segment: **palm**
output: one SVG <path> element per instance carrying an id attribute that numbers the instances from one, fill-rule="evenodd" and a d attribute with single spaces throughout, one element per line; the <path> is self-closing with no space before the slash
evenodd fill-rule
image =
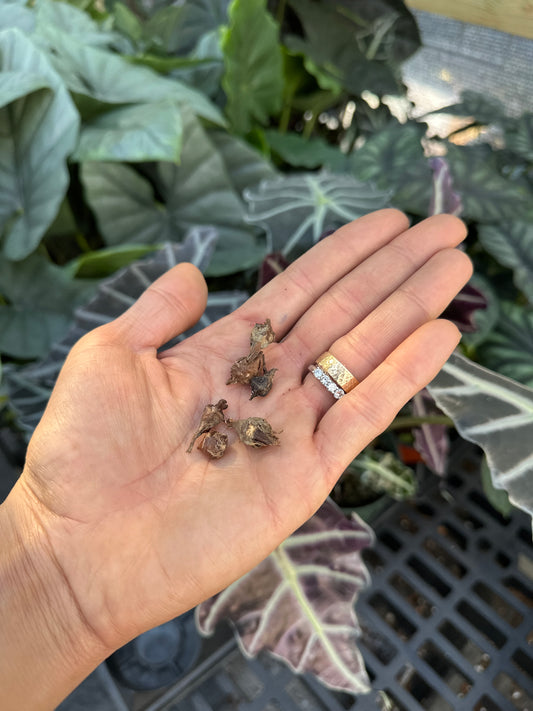
<path id="1" fill-rule="evenodd" d="M 434 227 L 435 244 L 414 240 L 418 252 L 398 268 L 398 240 L 411 241 L 399 214 L 382 211 L 343 229 L 373 228 L 377 236 L 364 258 L 355 253 L 351 265 L 333 254 L 324 241 L 237 311 L 159 356 L 156 347 L 172 336 L 172 325 L 160 315 L 162 304 L 169 312 L 167 296 L 155 307 L 145 297 L 126 316 L 83 340 L 70 355 L 48 409 L 30 447 L 25 480 L 50 517 L 50 544 L 85 614 L 112 647 L 190 607 L 230 583 L 257 563 L 319 506 L 348 462 L 385 426 L 402 404 L 436 372 L 455 344 L 455 334 L 445 322 L 418 328 L 438 314 L 468 277 L 469 268 L 462 254 L 445 249 L 461 241 L 459 222 Z M 185 452 L 205 405 L 226 398 L 229 417 L 264 416 L 280 434 L 281 446 L 255 450 L 236 442 L 229 431 L 231 446 L 221 460 L 210 460 L 195 448 L 190 455 Z M 250 327 L 269 316 L 283 342 L 271 344 L 266 351 L 268 367 L 279 368 L 268 397 L 249 400 L 249 391 L 242 385 L 225 386 L 231 363 L 246 352 Z M 306 371 L 306 365 L 333 343 L 338 357 L 364 382 L 332 408 L 332 398 Z M 189 322 L 198 318 L 204 296 L 198 275 L 189 272 L 189 290 L 182 289 L 181 298 L 189 298 Z M 415 287 L 419 296 L 384 335 L 381 324 L 391 322 L 390 314 Z M 388 282 L 369 278 L 375 258 L 375 267 L 386 273 L 387 262 L 401 272 Z M 343 309 L 338 306 L 351 288 L 359 300 Z M 60 430 L 62 446 L 49 447 L 49 431 Z M 169 274 L 164 285 L 151 299 L 160 298 L 163 288 L 171 290 Z M 367 347 L 355 354 L 352 347 L 359 342 Z M 440 279 L 440 294 L 433 294 L 436 279 Z M 87 595 L 87 580 L 98 581 Z M 421 313 L 420 303 L 428 302 L 427 313 Z M 144 316 L 147 334 L 139 326 Z M 180 330 L 190 325 L 185 317 Z"/>

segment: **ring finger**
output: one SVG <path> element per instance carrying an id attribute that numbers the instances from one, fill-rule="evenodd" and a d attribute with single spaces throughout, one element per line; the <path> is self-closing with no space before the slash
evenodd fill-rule
<path id="1" fill-rule="evenodd" d="M 446 249 L 436 254 L 431 259 L 356 326 L 331 344 L 328 351 L 346 367 L 358 381 L 362 381 L 395 349 L 412 333 L 425 323 L 434 319 L 444 310 L 450 301 L 471 276 L 472 269 L 470 261 L 465 254 L 455 249 Z M 319 419 L 335 401 L 332 396 L 311 373 L 304 378 L 303 388 L 308 398 L 313 404 Z M 314 353 L 314 358 L 320 357 L 320 353 Z"/>

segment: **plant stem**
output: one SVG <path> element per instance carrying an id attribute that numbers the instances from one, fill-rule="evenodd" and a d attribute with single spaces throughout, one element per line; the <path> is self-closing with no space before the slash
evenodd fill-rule
<path id="1" fill-rule="evenodd" d="M 445 415 L 438 415 L 416 416 L 399 416 L 394 419 L 387 429 L 389 431 L 391 430 L 404 429 L 415 427 L 425 424 L 434 425 L 439 425 L 454 426 L 453 420 L 449 417 Z"/>

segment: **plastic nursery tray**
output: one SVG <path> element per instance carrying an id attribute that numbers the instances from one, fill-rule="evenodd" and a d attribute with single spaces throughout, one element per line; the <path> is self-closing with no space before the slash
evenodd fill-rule
<path id="1" fill-rule="evenodd" d="M 264 654 L 253 660 L 245 660 L 227 629 L 219 631 L 216 639 L 204 640 L 196 665 L 171 686 L 153 691 L 135 692 L 112 678 L 104 664 L 85 684 L 97 682 L 98 701 L 75 702 L 76 691 L 61 707 L 61 711 L 209 711 L 415 711 L 533 711 L 533 559 L 530 517 L 517 511 L 510 519 L 504 519 L 487 503 L 479 484 L 479 458 L 475 449 L 465 446 L 452 464 L 451 474 L 443 488 L 435 479 L 432 487 L 413 503 L 396 504 L 376 523 L 377 544 L 364 555 L 373 577 L 372 586 L 358 599 L 357 610 L 363 629 L 361 646 L 375 691 L 366 696 L 355 697 L 330 691 L 308 676 L 296 676 L 283 664 Z M 102 687 L 107 686 L 106 704 L 102 700 Z"/>

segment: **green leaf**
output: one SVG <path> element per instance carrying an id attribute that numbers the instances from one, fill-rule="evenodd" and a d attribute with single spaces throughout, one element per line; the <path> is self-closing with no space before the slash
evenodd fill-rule
<path id="1" fill-rule="evenodd" d="M 452 115 L 470 117 L 483 124 L 492 124 L 501 121 L 505 114 L 503 105 L 499 100 L 494 97 L 468 90 L 461 92 L 460 102 L 444 107 L 432 113 L 440 113 Z"/>
<path id="2" fill-rule="evenodd" d="M 505 137 L 506 147 L 523 158 L 528 161 L 533 161 L 533 113 L 526 113 L 517 119 L 508 119 L 505 130 Z"/>
<path id="3" fill-rule="evenodd" d="M 106 248 L 102 249 L 82 255 L 68 264 L 65 269 L 72 277 L 83 278 L 100 278 L 109 276 L 118 270 L 143 257 L 158 248 L 157 246 L 150 246 L 140 245 L 136 246 L 126 245 L 124 246 Z"/>
<path id="4" fill-rule="evenodd" d="M 463 332 L 462 337 L 462 342 L 469 348 L 475 348 L 481 344 L 487 337 L 491 333 L 497 322 L 500 314 L 500 302 L 497 294 L 489 280 L 481 276 L 479 273 L 475 272 L 469 281 L 469 284 L 479 291 L 487 301 L 487 308 L 477 308 L 472 316 L 474 324 L 476 330 L 472 332 Z"/>
<path id="5" fill-rule="evenodd" d="M 323 167 L 335 170 L 336 168 L 341 169 L 346 166 L 347 158 L 338 148 L 329 144 L 322 138 L 306 138 L 301 135 L 292 132 L 288 133 L 282 133 L 272 130 L 266 130 L 264 135 L 272 151 L 277 154 L 286 162 L 295 167 L 307 168 L 309 169 Z"/>
<path id="6" fill-rule="evenodd" d="M 367 89 L 379 95 L 390 93 L 395 95 L 400 90 L 399 71 L 400 63 L 416 50 L 420 43 L 416 23 L 404 6 L 394 2 L 357 3 L 357 14 L 343 3 L 332 3 L 328 0 L 310 3 L 306 0 L 289 0 L 291 7 L 296 11 L 305 31 L 305 39 L 293 36 L 285 38 L 286 45 L 292 50 L 302 53 L 335 81 L 340 83 L 350 94 L 359 95 Z"/>
<path id="7" fill-rule="evenodd" d="M 178 104 L 170 99 L 153 103 L 122 107 L 98 116 L 90 122 L 82 126 L 78 145 L 72 156 L 73 161 L 117 161 L 134 162 L 163 160 L 174 162 L 179 159 L 181 144 L 181 116 Z"/>
<path id="8" fill-rule="evenodd" d="M 325 171 L 320 173 L 303 173 L 280 177 L 274 180 L 262 182 L 258 188 L 245 190 L 244 196 L 249 204 L 248 221 L 263 226 L 267 232 L 268 252 L 282 252 L 285 256 L 293 254 L 295 250 L 302 252 L 310 246 L 318 241 L 326 230 L 335 228 L 362 215 L 385 206 L 388 202 L 389 194 L 378 190 L 373 185 L 361 183 L 350 175 L 330 174 Z"/>
<path id="9" fill-rule="evenodd" d="M 364 453 L 352 461 L 350 466 L 361 471 L 361 483 L 372 488 L 374 492 L 385 493 L 397 500 L 401 500 L 413 496 L 416 491 L 416 481 L 413 469 L 403 463 L 391 452 L 383 452 L 375 450 Z"/>
<path id="10" fill-rule="evenodd" d="M 464 438 L 478 444 L 485 452 L 495 488 L 507 490 L 511 503 L 533 515 L 533 488 L 530 481 L 533 476 L 533 456 L 531 445 L 533 438 L 533 389 L 479 366 L 455 352 L 434 381 L 427 387 L 440 408 L 453 419 L 458 430 Z"/>
<path id="11" fill-rule="evenodd" d="M 489 466 L 485 457 L 483 457 L 481 465 L 481 480 L 484 493 L 487 499 L 494 509 L 507 518 L 512 514 L 513 507 L 509 500 L 509 497 L 505 490 L 495 488 L 491 476 Z"/>
<path id="12" fill-rule="evenodd" d="M 197 225 L 213 225 L 221 235 L 208 273 L 212 275 L 228 274 L 258 264 L 264 255 L 264 248 L 255 237 L 254 232 L 244 221 L 244 206 L 232 183 L 221 155 L 197 119 L 186 111 L 184 115 L 184 140 L 180 166 L 160 162 L 153 171 L 152 179 L 163 202 L 156 200 L 152 185 L 131 168 L 122 164 L 100 163 L 83 163 L 81 174 L 88 201 L 96 215 L 103 236 L 107 245 L 136 244 L 156 244 L 162 241 L 180 241 L 190 227 Z"/>
<path id="13" fill-rule="evenodd" d="M 494 330 L 490 332 L 478 349 L 479 358 L 484 365 L 502 374 L 526 385 L 533 388 L 533 308 L 520 306 L 509 302 L 501 302 L 500 307 L 500 318 Z"/>
<path id="14" fill-rule="evenodd" d="M 266 124 L 270 116 L 280 111 L 283 91 L 282 56 L 281 49 L 278 39 L 278 27 L 266 8 L 266 0 L 233 0 L 229 11 L 230 23 L 223 33 L 221 44 L 224 56 L 225 72 L 222 83 L 227 99 L 226 111 L 235 133 L 246 134 L 251 130 L 254 119 L 262 124 Z"/>
<path id="15" fill-rule="evenodd" d="M 235 191 L 241 196 L 246 188 L 254 187 L 264 180 L 276 178 L 277 173 L 270 163 L 265 160 L 262 155 L 243 140 L 223 131 L 211 131 L 208 135 L 224 163 L 228 176 Z"/>
<path id="16" fill-rule="evenodd" d="M 0 153 L 3 157 L 0 168 L 0 229 L 3 233 L 2 250 L 7 259 L 22 259 L 34 250 L 54 218 L 65 194 L 69 180 L 65 161 L 74 148 L 79 128 L 79 116 L 65 88 L 43 53 L 36 48 L 31 41 L 17 29 L 0 31 L 0 69 L 7 74 L 7 105 L 0 99 Z M 13 101 L 14 91 L 12 83 L 13 73 L 23 73 L 27 76 L 20 83 L 28 90 L 33 83 L 33 91 Z"/>
<path id="17" fill-rule="evenodd" d="M 453 178 L 454 188 L 461 194 L 463 205 L 462 217 L 478 221 L 483 223 L 509 221 L 524 219 L 531 205 L 532 195 L 524 185 L 512 181 L 499 173 L 493 151 L 486 145 L 460 146 L 448 144 L 447 158 Z"/>
<path id="18" fill-rule="evenodd" d="M 17 28 L 27 34 L 31 34 L 35 28 L 36 21 L 34 12 L 26 7 L 26 0 L 4 0 L 0 7 L 0 30 Z"/>
<path id="19" fill-rule="evenodd" d="M 111 44 L 115 35 L 111 32 L 105 30 L 84 11 L 67 3 L 56 0 L 38 0 L 35 11 L 36 17 L 36 34 L 46 41 L 54 42 L 58 32 L 65 33 L 74 41 L 79 44 L 105 47 Z"/>
<path id="20" fill-rule="evenodd" d="M 480 224 L 478 228 L 478 236 L 482 245 L 500 264 L 511 268 L 514 272 L 514 281 L 518 289 L 522 290 L 533 306 L 533 225 L 525 222 L 510 221 L 492 225 Z"/>
<path id="21" fill-rule="evenodd" d="M 82 44 L 65 33 L 58 30 L 51 30 L 48 38 L 48 51 L 53 64 L 71 91 L 108 104 L 132 104 L 153 103 L 166 100 L 176 101 L 180 104 L 188 104 L 196 114 L 222 126 L 225 122 L 218 109 L 201 93 L 175 80 L 161 76 L 146 67 L 130 64 L 126 59 L 112 52 Z"/>
<path id="22" fill-rule="evenodd" d="M 26 259 L 18 262 L 0 261 L 0 283 L 3 297 L 9 302 L 5 305 L 0 305 L 0 351 L 13 357 L 29 359 L 44 356 L 54 342 L 64 334 L 70 323 L 75 306 L 85 299 L 92 290 L 92 285 L 81 282 L 74 282 L 64 270 L 54 265 L 39 255 L 32 255 Z"/>
<path id="23" fill-rule="evenodd" d="M 425 133 L 425 125 L 411 122 L 406 124 L 392 124 L 383 130 L 367 139 L 363 146 L 354 152 L 352 158 L 352 169 L 355 176 L 364 181 L 372 180 L 380 188 L 394 191 L 393 203 L 403 209 L 424 216 L 428 214 L 432 193 L 432 171 L 425 157 L 421 141 Z"/>

